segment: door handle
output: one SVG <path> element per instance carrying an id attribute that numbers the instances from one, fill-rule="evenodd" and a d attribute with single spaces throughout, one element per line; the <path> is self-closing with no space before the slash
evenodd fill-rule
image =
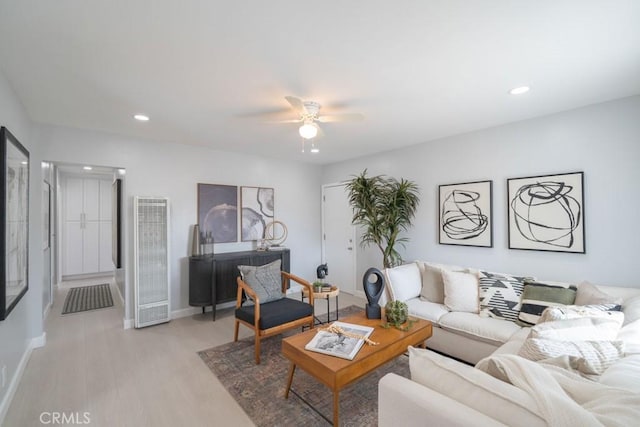
<path id="1" fill-rule="evenodd" d="M 351 250 L 349 251 L 353 250 L 353 247 L 347 247 L 347 250 Z"/>

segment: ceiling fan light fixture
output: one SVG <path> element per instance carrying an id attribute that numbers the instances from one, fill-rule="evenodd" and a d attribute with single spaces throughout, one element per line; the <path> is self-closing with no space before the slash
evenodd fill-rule
<path id="1" fill-rule="evenodd" d="M 304 123 L 299 129 L 299 133 L 302 138 L 306 139 L 310 139 L 315 138 L 318 132 L 318 128 L 312 123 Z"/>

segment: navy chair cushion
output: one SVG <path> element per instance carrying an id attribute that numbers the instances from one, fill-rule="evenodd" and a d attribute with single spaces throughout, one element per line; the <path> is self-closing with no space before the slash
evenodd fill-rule
<path id="1" fill-rule="evenodd" d="M 313 308 L 310 304 L 289 298 L 283 298 L 278 300 L 265 303 L 260 305 L 260 314 L 259 329 L 262 330 L 268 329 L 302 318 L 309 316 L 313 314 Z M 254 325 L 254 305 L 247 305 L 236 309 L 234 317 Z"/>

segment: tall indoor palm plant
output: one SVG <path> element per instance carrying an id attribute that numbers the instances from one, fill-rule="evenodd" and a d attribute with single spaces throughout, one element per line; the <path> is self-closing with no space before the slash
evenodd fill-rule
<path id="1" fill-rule="evenodd" d="M 360 244 L 364 247 L 374 244 L 380 249 L 383 255 L 383 262 L 385 269 L 402 263 L 402 257 L 396 248 L 398 244 L 403 245 L 408 239 L 404 237 L 399 237 L 400 232 L 408 229 L 415 214 L 419 201 L 419 195 L 418 186 L 413 182 L 403 179 L 399 180 L 382 175 L 366 177 L 367 169 L 355 177 L 345 185 L 349 193 L 349 202 L 353 209 L 353 224 L 364 227 Z"/>

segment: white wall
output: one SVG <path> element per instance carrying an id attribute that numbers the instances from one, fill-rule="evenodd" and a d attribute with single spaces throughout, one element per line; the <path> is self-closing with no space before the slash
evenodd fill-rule
<path id="1" fill-rule="evenodd" d="M 29 234 L 29 289 L 4 321 L 0 321 L 0 369 L 5 365 L 7 370 L 6 386 L 0 389 L 0 425 L 6 411 L 10 393 L 15 391 L 19 371 L 24 369 L 28 354 L 33 346 L 33 339 L 42 336 L 42 268 L 41 209 L 41 172 L 38 145 L 33 141 L 31 124 L 21 104 L 1 71 L 0 74 L 0 125 L 7 127 L 10 131 L 30 153 L 30 182 L 29 215 L 30 219 Z"/>
<path id="2" fill-rule="evenodd" d="M 214 150 L 208 148 L 178 144 L 149 142 L 95 132 L 42 125 L 35 128 L 38 140 L 42 143 L 44 159 L 53 161 L 126 168 L 125 199 L 128 219 L 132 220 L 132 197 L 137 195 L 146 196 L 165 196 L 170 198 L 171 230 L 171 285 L 172 311 L 188 308 L 188 259 L 191 225 L 197 223 L 197 183 L 202 183 L 273 187 L 275 191 L 275 216 L 288 226 L 289 236 L 285 245 L 291 249 L 291 268 L 294 273 L 312 280 L 316 265 L 320 263 L 320 187 L 321 167 Z M 221 252 L 251 249 L 252 243 L 240 243 L 233 244 L 217 244 L 215 250 Z M 132 257 L 133 226 L 129 226 L 125 239 L 125 254 L 131 267 Z M 129 298 L 132 302 L 132 268 L 129 268 L 127 287 Z M 127 310 L 127 318 L 132 318 L 133 313 L 130 306 Z"/>
<path id="3" fill-rule="evenodd" d="M 370 174 L 383 174 L 415 180 L 421 189 L 421 202 L 404 256 L 405 260 L 423 259 L 521 274 L 532 274 L 542 279 L 574 281 L 588 280 L 597 284 L 640 287 L 635 266 L 640 258 L 640 233 L 635 225 L 640 211 L 640 95 L 624 99 L 444 139 L 329 166 L 323 170 L 323 184 L 345 180 L 367 168 Z M 571 254 L 507 249 L 506 178 L 576 171 L 585 171 L 585 211 L 586 254 Z M 484 248 L 438 245 L 437 185 L 493 179 L 494 248 Z M 371 251 L 359 250 L 358 271 L 360 275 L 371 265 Z M 374 252 L 374 260 L 382 257 Z"/>

